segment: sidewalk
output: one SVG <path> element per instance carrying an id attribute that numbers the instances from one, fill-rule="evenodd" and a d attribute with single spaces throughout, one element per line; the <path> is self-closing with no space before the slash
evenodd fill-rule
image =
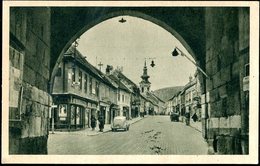
<path id="1" fill-rule="evenodd" d="M 202 123 L 200 122 L 195 122 L 192 120 L 190 120 L 190 126 L 196 130 L 200 132 L 202 132 Z"/>
<path id="2" fill-rule="evenodd" d="M 76 131 L 54 131 L 54 134 L 61 134 L 78 135 L 83 135 L 92 136 L 100 134 L 111 131 L 111 124 L 105 124 L 104 127 L 103 132 L 100 132 L 98 126 L 98 124 L 95 130 L 93 132 L 91 128 L 87 128 L 82 130 Z M 130 124 L 130 125 L 135 123 L 147 117 L 146 115 L 144 118 L 142 117 L 133 118 L 132 120 L 128 120 L 128 121 Z M 50 132 L 49 130 L 49 134 L 52 134 L 51 130 Z"/>
<path id="3" fill-rule="evenodd" d="M 198 122 L 194 122 L 191 118 L 190 120 L 190 125 L 189 126 L 200 132 L 202 132 L 202 122 L 196 121 Z M 185 118 L 184 117 L 180 117 L 180 122 L 184 123 L 185 125 Z"/>

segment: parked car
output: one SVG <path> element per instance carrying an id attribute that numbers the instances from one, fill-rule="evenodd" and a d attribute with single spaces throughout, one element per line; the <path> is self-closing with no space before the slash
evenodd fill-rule
<path id="1" fill-rule="evenodd" d="M 177 112 L 171 112 L 170 117 L 171 121 L 177 121 L 178 123 L 179 119 L 179 113 Z"/>
<path id="2" fill-rule="evenodd" d="M 130 125 L 126 119 L 126 117 L 122 116 L 118 116 L 114 118 L 112 123 L 111 126 L 112 131 L 115 131 L 119 129 L 122 129 L 126 131 L 129 130 Z"/>

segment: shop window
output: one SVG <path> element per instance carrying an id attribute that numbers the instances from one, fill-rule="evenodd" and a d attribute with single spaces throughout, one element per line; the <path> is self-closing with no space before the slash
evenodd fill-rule
<path id="1" fill-rule="evenodd" d="M 74 125 L 75 123 L 76 113 L 76 109 L 74 105 L 71 105 L 71 125 Z"/>
<path id="2" fill-rule="evenodd" d="M 66 104 L 63 104 L 59 105 L 59 116 L 60 120 L 65 121 L 67 117 L 67 105 Z"/>
<path id="3" fill-rule="evenodd" d="M 76 109 L 76 124 L 79 125 L 81 124 L 81 118 L 80 113 L 81 115 L 81 110 L 79 106 L 77 106 Z"/>

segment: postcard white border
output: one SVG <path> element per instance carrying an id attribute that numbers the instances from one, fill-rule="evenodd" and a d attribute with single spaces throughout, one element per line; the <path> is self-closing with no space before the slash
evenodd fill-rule
<path id="1" fill-rule="evenodd" d="M 2 57 L 2 126 L 2 163 L 83 163 L 90 163 L 94 164 L 107 163 L 162 163 L 166 164 L 205 163 L 218 163 L 222 164 L 227 163 L 239 164 L 248 163 L 254 164 L 258 163 L 258 149 L 259 145 L 258 140 L 258 125 L 259 109 L 258 105 L 259 95 L 259 29 L 259 2 L 253 1 L 254 2 L 244 1 L 227 1 L 223 2 L 213 1 L 139 1 L 43 1 L 3 1 L 3 16 Z M 211 6 L 226 7 L 230 6 L 239 7 L 250 7 L 250 112 L 249 116 L 250 120 L 249 147 L 249 155 L 159 155 L 161 156 L 153 155 L 8 155 L 8 103 L 9 95 L 8 97 L 9 81 L 9 55 L 9 9 L 10 6 L 89 6 L 166 6 L 170 7 L 183 6 L 194 6 L 202 7 Z"/>

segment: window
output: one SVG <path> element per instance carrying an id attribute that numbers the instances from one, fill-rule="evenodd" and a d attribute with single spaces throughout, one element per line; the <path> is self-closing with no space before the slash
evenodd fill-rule
<path id="1" fill-rule="evenodd" d="M 92 78 L 90 76 L 89 83 L 89 91 L 91 95 L 92 92 Z"/>
<path id="2" fill-rule="evenodd" d="M 92 86 L 92 94 L 96 94 L 96 83 L 94 79 Z"/>
<path id="3" fill-rule="evenodd" d="M 99 96 L 99 82 L 96 81 L 96 95 Z"/>
<path id="4" fill-rule="evenodd" d="M 75 82 L 76 77 L 75 76 L 75 68 L 73 66 L 72 71 L 72 82 Z"/>
<path id="5" fill-rule="evenodd" d="M 78 77 L 79 84 L 79 88 L 82 89 L 82 71 L 79 70 L 79 79 Z"/>
<path id="6" fill-rule="evenodd" d="M 120 101 L 120 94 L 118 94 L 118 101 Z"/>
<path id="7" fill-rule="evenodd" d="M 88 77 L 86 73 L 84 76 L 84 92 L 87 93 L 87 87 L 88 83 L 87 80 L 88 82 Z"/>
<path id="8" fill-rule="evenodd" d="M 142 92 L 144 92 L 144 87 L 142 87 Z"/>
<path id="9" fill-rule="evenodd" d="M 123 103 L 125 100 L 124 99 L 124 95 L 122 95 L 122 99 Z"/>

